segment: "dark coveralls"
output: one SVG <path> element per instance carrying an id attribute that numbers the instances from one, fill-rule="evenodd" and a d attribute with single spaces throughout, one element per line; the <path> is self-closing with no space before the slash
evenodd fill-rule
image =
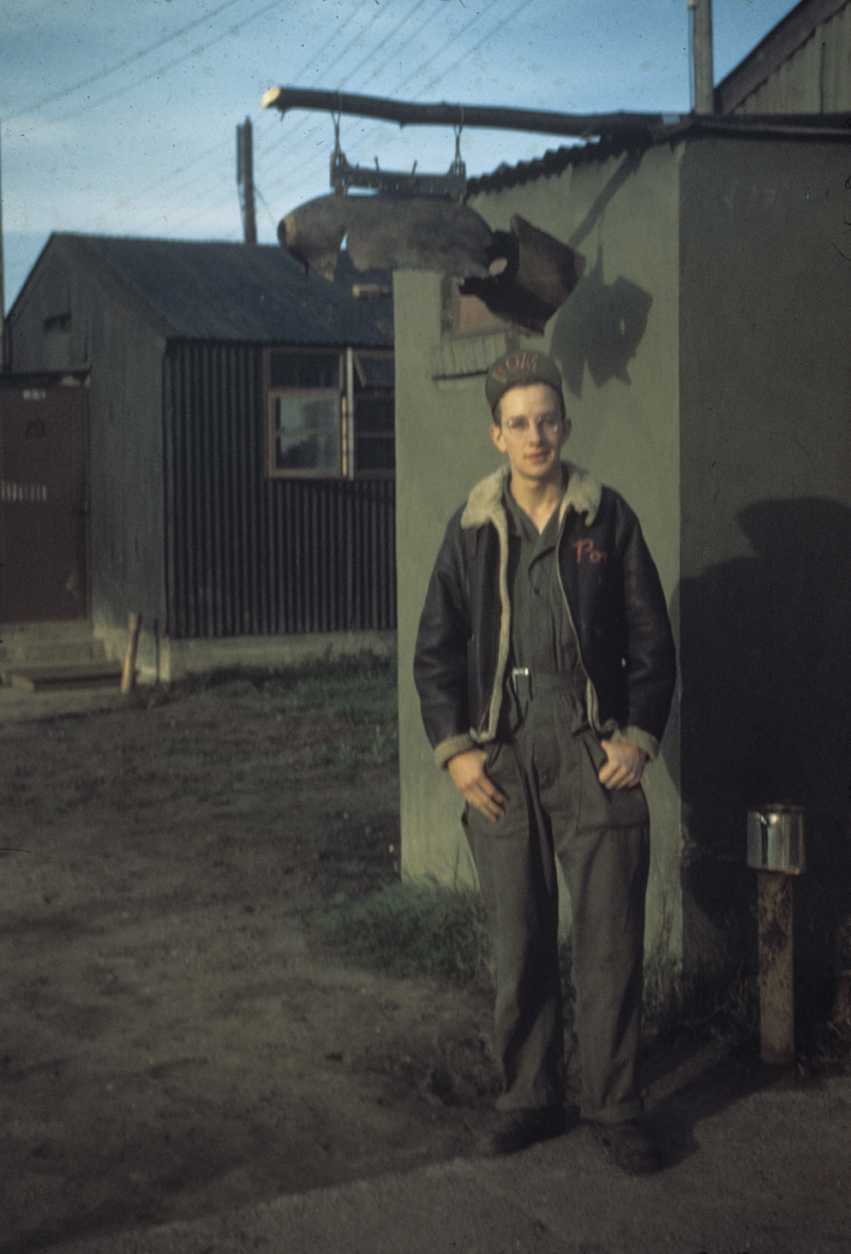
<path id="1" fill-rule="evenodd" d="M 564 1036 L 557 951 L 558 897 L 556 858 L 561 865 L 572 903 L 573 982 L 577 992 L 575 1021 L 582 1071 L 581 1113 L 584 1118 L 613 1123 L 635 1118 L 642 1111 L 635 1065 L 640 1031 L 645 893 L 649 862 L 648 809 L 642 788 L 608 791 L 596 776 L 607 757 L 589 724 L 581 694 L 586 689 L 576 639 L 557 573 L 558 509 L 542 534 L 504 489 L 509 535 L 508 587 L 511 603 L 511 651 L 498 737 L 488 748 L 486 773 L 509 799 L 505 815 L 494 824 L 469 805 L 463 817 L 494 939 L 497 980 L 495 1045 L 505 1087 L 497 1106 L 504 1111 L 562 1103 L 565 1096 Z"/>

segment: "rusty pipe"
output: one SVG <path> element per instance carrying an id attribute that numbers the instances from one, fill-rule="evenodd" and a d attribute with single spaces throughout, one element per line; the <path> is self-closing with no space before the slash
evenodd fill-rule
<path id="1" fill-rule="evenodd" d="M 782 804 L 751 808 L 748 813 L 747 846 L 747 864 L 758 871 L 758 955 L 761 1057 L 766 1064 L 790 1066 L 794 1058 L 793 881 L 805 868 L 805 814 L 800 807 Z"/>

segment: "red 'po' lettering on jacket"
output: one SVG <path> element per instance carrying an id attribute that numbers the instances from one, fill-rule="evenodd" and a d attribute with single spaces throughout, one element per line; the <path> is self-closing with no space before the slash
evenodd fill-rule
<path id="1" fill-rule="evenodd" d="M 577 564 L 580 564 L 586 556 L 591 563 L 596 564 L 602 562 L 606 562 L 608 556 L 606 552 L 595 547 L 593 539 L 589 537 L 570 542 L 576 551 L 577 560 Z"/>

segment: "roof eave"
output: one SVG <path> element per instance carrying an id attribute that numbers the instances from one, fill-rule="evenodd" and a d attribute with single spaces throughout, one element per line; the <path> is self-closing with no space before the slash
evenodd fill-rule
<path id="1" fill-rule="evenodd" d="M 548 151 L 540 158 L 510 166 L 502 166 L 489 174 L 468 180 L 467 196 L 502 190 L 556 175 L 571 166 L 593 161 L 601 161 L 626 153 L 640 152 L 654 146 L 712 135 L 740 138 L 809 139 L 836 139 L 846 142 L 851 138 L 851 112 L 835 114 L 729 115 L 693 113 L 679 117 L 669 125 L 661 125 L 640 139 L 633 135 L 612 133 L 593 143 L 568 146 Z"/>

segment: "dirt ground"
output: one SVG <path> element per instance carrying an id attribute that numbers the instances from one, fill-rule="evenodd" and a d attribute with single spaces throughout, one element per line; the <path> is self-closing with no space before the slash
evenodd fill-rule
<path id="1" fill-rule="evenodd" d="M 275 1196 L 465 1154 L 488 1113 L 495 1075 L 488 1053 L 489 995 L 428 978 L 398 980 L 360 970 L 323 950 L 305 923 L 305 911 L 340 891 L 358 895 L 396 876 L 399 839 L 397 777 L 387 712 L 353 717 L 333 706 L 305 709 L 280 680 L 259 685 L 240 678 L 202 690 L 138 695 L 119 709 L 0 724 L 0 1084 L 0 1252 L 42 1250 L 58 1240 L 220 1212 Z"/>
<path id="2" fill-rule="evenodd" d="M 322 947 L 309 911 L 342 892 L 354 898 L 398 877 L 399 829 L 392 676 L 382 691 L 347 695 L 346 684 L 318 692 L 302 681 L 234 679 L 204 688 L 140 692 L 124 703 L 115 693 L 99 711 L 33 697 L 23 717 L 0 709 L 0 1254 L 25 1254 L 82 1239 L 226 1213 L 315 1188 L 478 1154 L 477 1135 L 490 1119 L 497 1075 L 489 1054 L 491 991 L 424 977 L 398 979 L 372 973 Z M 794 1178 L 817 1200 L 824 1185 L 823 1124 L 796 1118 L 794 1136 L 777 1123 L 781 1104 L 807 1101 L 823 1115 L 823 1093 L 799 1071 L 779 1078 L 718 1042 L 698 1046 L 685 1038 L 645 1057 L 648 1109 L 671 1165 L 698 1162 L 701 1196 L 738 1199 L 732 1214 L 745 1234 L 753 1192 L 738 1187 L 758 1159 L 772 1178 L 772 1136 L 796 1152 Z M 698 1150 L 719 1111 L 737 1108 L 747 1165 L 734 1163 L 725 1147 Z M 839 1095 L 827 1115 L 845 1162 L 847 1099 Z M 778 1106 L 772 1121 L 746 1098 L 761 1090 Z M 564 1152 L 586 1153 L 573 1138 Z"/>

